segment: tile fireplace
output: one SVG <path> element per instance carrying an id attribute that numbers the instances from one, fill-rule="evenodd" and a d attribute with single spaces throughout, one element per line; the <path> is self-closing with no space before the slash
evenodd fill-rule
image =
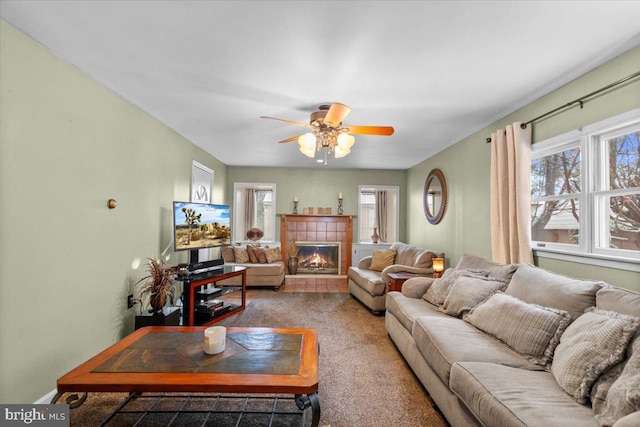
<path id="1" fill-rule="evenodd" d="M 302 248 L 305 244 L 311 243 L 315 245 L 337 245 L 337 249 L 330 249 L 337 252 L 338 260 L 337 272 L 327 273 L 322 270 L 323 275 L 318 277 L 324 277 L 346 275 L 351 262 L 353 231 L 353 215 L 322 215 L 300 214 L 281 214 L 281 246 L 283 259 L 287 259 L 289 247 L 294 243 L 302 250 L 298 252 L 298 275 L 318 274 L 320 270 L 303 272 L 300 265 L 303 261 Z"/>

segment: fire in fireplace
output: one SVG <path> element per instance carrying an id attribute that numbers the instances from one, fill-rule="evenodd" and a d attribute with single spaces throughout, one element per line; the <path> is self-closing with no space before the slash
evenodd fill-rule
<path id="1" fill-rule="evenodd" d="M 340 242 L 296 242 L 298 249 L 298 267 L 297 274 L 340 274 Z"/>

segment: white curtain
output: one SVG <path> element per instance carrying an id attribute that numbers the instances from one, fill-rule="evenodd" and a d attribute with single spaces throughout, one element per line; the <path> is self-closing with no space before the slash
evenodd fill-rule
<path id="1" fill-rule="evenodd" d="M 245 207 L 244 216 L 244 225 L 245 227 L 244 234 L 245 236 L 247 231 L 254 226 L 255 215 L 256 211 L 256 193 L 255 189 L 251 188 L 245 188 L 245 198 L 244 209 Z"/>
<path id="2" fill-rule="evenodd" d="M 378 228 L 379 242 L 387 242 L 388 226 L 388 198 L 387 191 L 383 190 L 376 190 L 375 193 L 376 219 L 376 223 Z"/>
<path id="3" fill-rule="evenodd" d="M 492 133 L 491 147 L 491 231 L 493 261 L 503 263 L 532 263 L 533 259 L 530 244 L 530 174 L 531 152 L 531 125 L 522 130 L 520 121 Z"/>

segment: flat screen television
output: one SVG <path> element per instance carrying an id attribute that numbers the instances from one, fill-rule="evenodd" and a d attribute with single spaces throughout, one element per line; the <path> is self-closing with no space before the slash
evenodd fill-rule
<path id="1" fill-rule="evenodd" d="M 226 205 L 188 202 L 183 202 L 173 201 L 174 246 L 175 251 L 191 250 L 196 251 L 200 249 L 229 245 L 231 245 L 230 206 Z"/>

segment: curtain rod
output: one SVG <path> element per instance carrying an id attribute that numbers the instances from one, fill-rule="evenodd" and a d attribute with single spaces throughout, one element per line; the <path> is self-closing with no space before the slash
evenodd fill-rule
<path id="1" fill-rule="evenodd" d="M 582 109 L 586 100 L 596 95 L 615 87 L 620 85 L 639 76 L 640 76 L 640 71 L 639 71 L 610 84 L 590 93 L 570 102 L 545 113 L 530 120 L 526 122 L 524 122 L 519 126 L 524 130 L 528 125 L 553 114 L 561 110 L 566 109 L 579 104 L 581 109 Z M 488 143 L 492 142 L 490 137 L 486 139 L 487 144 Z"/>

